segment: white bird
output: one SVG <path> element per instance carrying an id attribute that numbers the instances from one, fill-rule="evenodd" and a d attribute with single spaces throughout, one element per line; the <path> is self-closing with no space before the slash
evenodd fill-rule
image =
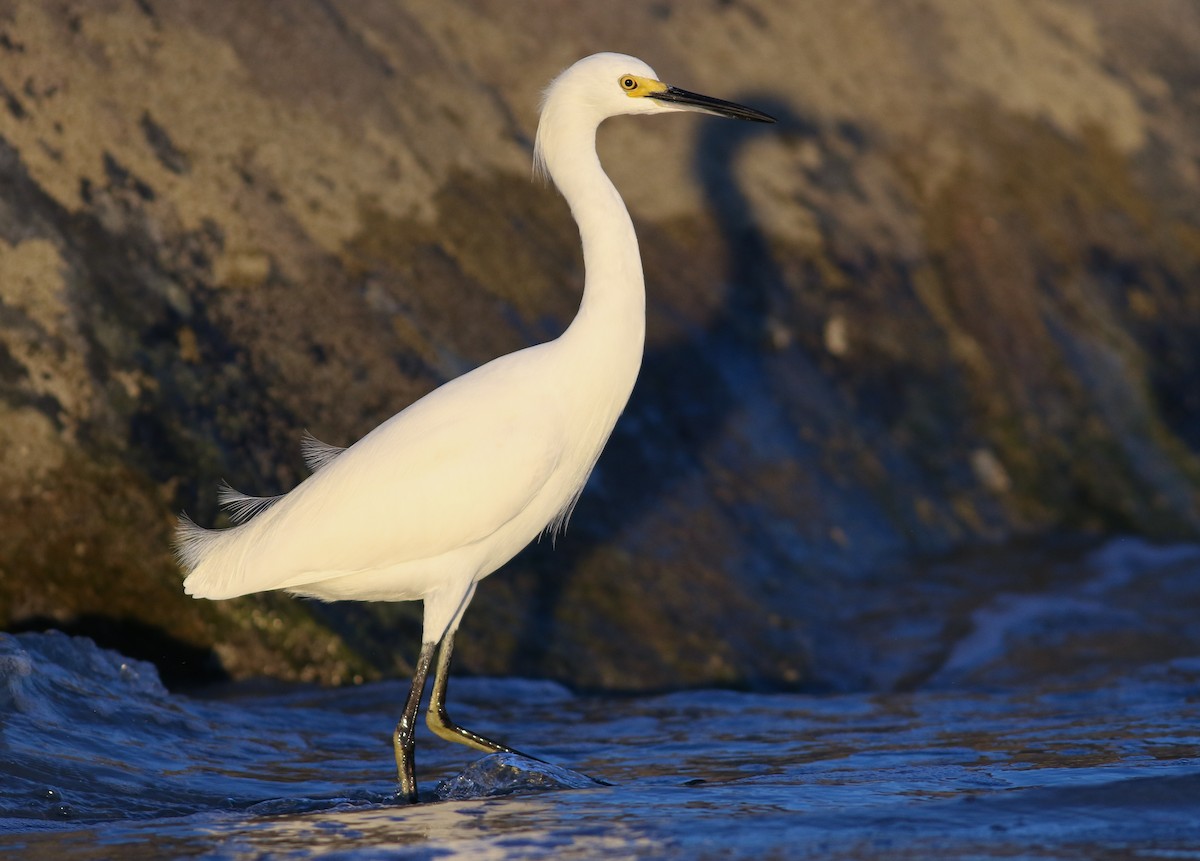
<path id="1" fill-rule="evenodd" d="M 454 634 L 480 580 L 500 567 L 540 534 L 563 526 L 631 393 L 642 360 L 645 325 L 644 280 L 637 239 L 624 203 L 599 163 L 594 140 L 599 123 L 612 116 L 688 110 L 762 122 L 775 120 L 753 109 L 667 86 L 646 63 L 624 54 L 602 53 L 582 59 L 561 73 L 546 89 L 535 144 L 535 166 L 550 177 L 568 202 L 581 236 L 586 274 L 581 305 L 573 322 L 558 339 L 500 357 L 447 383 L 393 416 L 346 450 L 305 438 L 302 451 L 314 475 L 279 497 L 249 497 L 224 486 L 220 500 L 239 524 L 223 530 L 208 530 L 181 516 L 175 541 L 188 595 L 219 600 L 273 589 L 323 600 L 423 601 L 423 637 L 410 692 L 393 738 L 401 795 L 411 802 L 417 798 L 413 759 L 416 714 L 435 650 L 440 646 L 427 722 L 436 735 L 488 752 L 517 752 L 454 724 L 446 713 L 445 698 Z"/>

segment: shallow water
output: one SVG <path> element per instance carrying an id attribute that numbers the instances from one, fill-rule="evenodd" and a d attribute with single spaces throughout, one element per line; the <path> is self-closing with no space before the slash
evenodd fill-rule
<path id="1" fill-rule="evenodd" d="M 509 765 L 503 783 L 474 752 L 421 735 L 417 752 L 423 802 L 413 808 L 395 802 L 389 735 L 406 687 L 396 682 L 341 689 L 294 689 L 265 693 L 239 687 L 209 700 L 168 693 L 150 667 L 61 634 L 0 636 L 0 849 L 5 857 L 100 858 L 377 858 L 1200 858 L 1200 657 L 1183 654 L 1114 674 L 1089 674 L 1087 684 L 1059 677 L 1017 687 L 956 687 L 948 681 L 973 664 L 995 663 L 998 641 L 981 624 L 947 660 L 948 671 L 923 691 L 885 694 L 759 694 L 724 691 L 694 691 L 642 697 L 577 696 L 554 684 L 520 680 L 455 679 L 450 693 L 455 719 L 555 764 L 612 784 L 537 792 L 543 773 Z M 466 798 L 436 801 L 438 783 L 449 780 Z M 1012 631 L 1012 616 L 1000 613 L 995 624 Z"/>

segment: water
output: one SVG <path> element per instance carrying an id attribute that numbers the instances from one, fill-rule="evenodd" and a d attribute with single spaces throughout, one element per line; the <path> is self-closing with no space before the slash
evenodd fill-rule
<path id="1" fill-rule="evenodd" d="M 456 678 L 451 687 L 452 715 L 466 725 L 514 744 L 564 769 L 560 772 L 521 760 L 489 758 L 424 734 L 418 739 L 417 760 L 423 803 L 412 808 L 396 802 L 390 736 L 406 686 L 395 682 L 341 689 L 231 689 L 206 699 L 171 693 L 162 688 L 152 667 L 97 648 L 89 640 L 52 634 L 0 635 L 0 852 L 6 858 L 603 858 L 1087 858 L 1200 859 L 1200 661 L 1189 638 L 1180 639 L 1180 654 L 1125 669 L 1013 686 L 962 685 L 976 667 L 994 665 L 1006 639 L 995 632 L 1025 630 L 1029 600 L 1000 595 L 946 660 L 945 671 L 916 692 L 878 694 L 763 694 L 710 690 L 641 697 L 578 696 L 550 682 Z M 1178 575 L 1179 553 L 1160 557 Z"/>

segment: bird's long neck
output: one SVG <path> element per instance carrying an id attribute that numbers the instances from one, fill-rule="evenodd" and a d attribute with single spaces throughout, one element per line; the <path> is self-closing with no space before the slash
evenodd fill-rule
<path id="1" fill-rule="evenodd" d="M 595 125 L 569 124 L 567 129 L 553 129 L 553 146 L 542 151 L 545 167 L 568 203 L 580 231 L 585 269 L 584 293 L 577 316 L 563 337 L 565 342 L 588 342 L 587 352 L 598 362 L 608 362 L 614 372 L 619 368 L 627 374 L 630 389 L 641 361 L 645 330 L 645 297 L 644 280 L 638 243 L 629 214 L 617 190 L 603 170 L 595 149 Z"/>

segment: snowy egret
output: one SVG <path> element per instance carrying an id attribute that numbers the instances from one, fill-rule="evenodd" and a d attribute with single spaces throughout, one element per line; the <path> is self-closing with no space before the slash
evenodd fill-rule
<path id="1" fill-rule="evenodd" d="M 535 146 L 535 165 L 552 179 L 567 201 L 580 231 L 586 273 L 581 305 L 573 322 L 559 338 L 501 357 L 447 383 L 389 419 L 346 450 L 308 438 L 301 445 L 313 474 L 290 492 L 276 497 L 251 497 L 224 486 L 220 499 L 238 525 L 222 530 L 206 530 L 182 516 L 176 535 L 176 552 L 187 575 L 184 591 L 197 598 L 224 599 L 272 589 L 324 600 L 424 601 L 422 642 L 409 695 L 393 737 L 401 796 L 416 801 L 413 755 L 416 715 L 434 654 L 439 647 L 427 723 L 437 736 L 488 752 L 517 752 L 455 724 L 445 712 L 446 692 L 454 634 L 480 580 L 501 566 L 541 533 L 563 527 L 631 393 L 641 363 L 645 328 L 644 280 L 637 240 L 625 205 L 600 164 L 595 147 L 596 128 L 609 116 L 689 110 L 764 123 L 774 118 L 753 109 L 667 86 L 644 61 L 608 52 L 582 59 L 561 73 L 545 92 Z"/>

